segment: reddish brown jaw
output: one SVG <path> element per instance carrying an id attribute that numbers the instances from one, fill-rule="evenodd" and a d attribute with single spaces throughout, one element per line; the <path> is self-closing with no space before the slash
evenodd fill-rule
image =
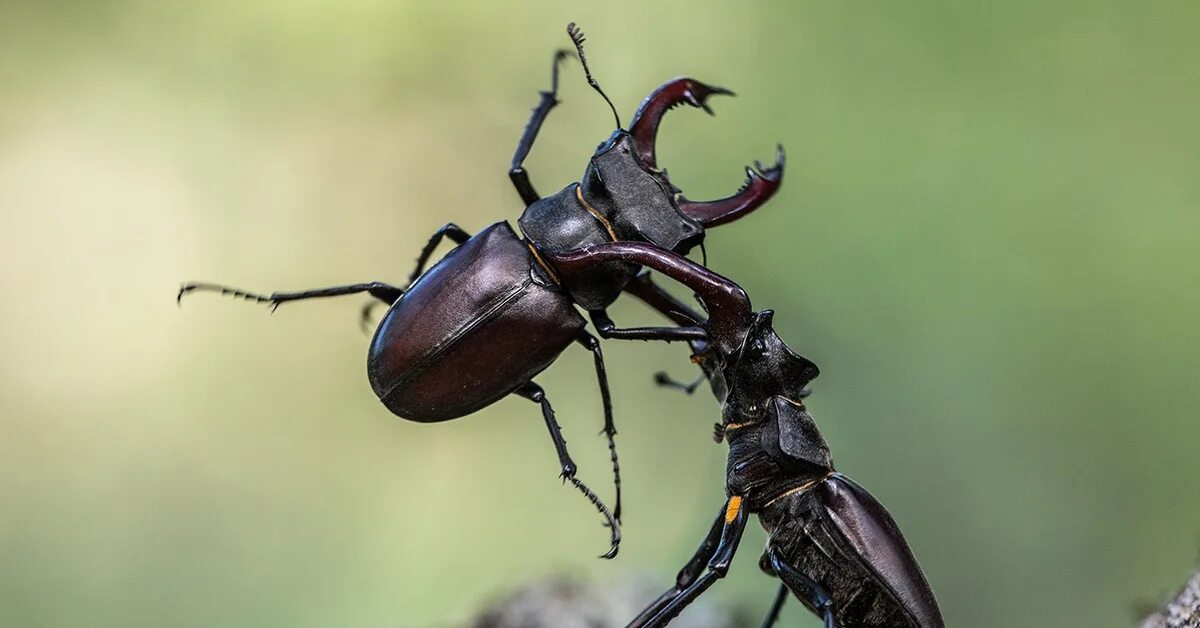
<path id="1" fill-rule="evenodd" d="M 662 173 L 656 162 L 655 144 L 659 125 L 666 112 L 675 107 L 684 104 L 703 109 L 711 115 L 713 111 L 707 103 L 708 97 L 715 94 L 734 95 L 732 91 L 721 87 L 711 86 L 691 78 L 681 77 L 665 83 L 648 96 L 635 113 L 629 131 L 636 154 L 645 167 Z M 784 155 L 782 147 L 778 147 L 776 163 L 768 169 L 756 162 L 754 168 L 747 167 L 748 180 L 737 193 L 724 199 L 704 202 L 689 201 L 681 196 L 676 199 L 680 210 L 706 227 L 720 225 L 735 220 L 761 206 L 774 195 L 782 182 Z"/>
<path id="2" fill-rule="evenodd" d="M 702 224 L 706 228 L 731 222 L 756 209 L 767 202 L 778 190 L 782 182 L 785 160 L 785 156 L 782 146 L 777 146 L 776 164 L 769 168 L 763 168 L 762 164 L 756 161 L 753 168 L 746 167 L 748 179 L 738 192 L 726 198 L 712 201 L 691 201 L 681 196 L 677 198 L 678 207 L 686 215 Z"/>
<path id="3" fill-rule="evenodd" d="M 659 123 L 667 111 L 681 104 L 687 104 L 704 110 L 712 116 L 713 112 L 706 102 L 708 97 L 713 94 L 734 95 L 732 91 L 721 87 L 711 86 L 691 78 L 681 77 L 672 80 L 659 87 L 645 99 L 636 112 L 630 126 L 630 131 L 638 157 L 647 168 L 658 170 L 655 154 L 655 144 Z"/>

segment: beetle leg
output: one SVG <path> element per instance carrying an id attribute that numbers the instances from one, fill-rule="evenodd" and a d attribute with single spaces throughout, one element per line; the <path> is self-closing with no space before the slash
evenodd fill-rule
<path id="1" fill-rule="evenodd" d="M 457 244 L 461 245 L 471 238 L 470 234 L 454 223 L 447 223 L 431 236 L 418 257 L 416 266 L 410 275 L 409 280 L 410 287 L 421 275 L 427 263 L 433 252 L 444 237 L 450 239 Z"/>
<path id="2" fill-rule="evenodd" d="M 744 507 L 742 497 L 734 495 L 730 497 L 726 503 L 722 520 L 722 528 L 717 546 L 708 562 L 706 571 L 683 591 L 674 597 L 645 624 L 631 624 L 626 628 L 657 628 L 665 625 L 704 592 L 727 573 L 749 517 L 748 509 Z"/>
<path id="3" fill-rule="evenodd" d="M 377 298 L 364 303 L 360 313 L 360 326 L 363 332 L 368 333 L 371 321 L 371 315 L 375 307 L 382 303 L 391 306 L 404 295 L 404 290 L 399 289 L 395 289 L 392 293 L 373 295 Z"/>
<path id="4" fill-rule="evenodd" d="M 273 312 L 283 302 L 348 295 L 366 292 L 384 301 L 393 300 L 403 293 L 402 289 L 380 282 L 375 282 L 355 284 L 295 292 L 274 292 L 265 296 L 221 285 L 197 282 L 182 285 L 177 295 L 177 302 L 181 302 L 183 296 L 195 291 L 212 291 L 239 298 L 269 304 Z"/>
<path id="5" fill-rule="evenodd" d="M 707 340 L 707 332 L 699 326 L 669 327 L 644 327 L 619 329 L 607 314 L 605 310 L 593 310 L 589 312 L 593 324 L 602 338 L 637 340 L 688 341 Z"/>
<path id="6" fill-rule="evenodd" d="M 836 628 L 833 615 L 833 602 L 831 596 L 822 586 L 794 567 L 786 561 L 777 547 L 771 546 L 767 551 L 767 556 L 771 566 L 784 585 L 804 601 L 814 612 L 823 617 L 824 623 L 824 628 Z"/>
<path id="7" fill-rule="evenodd" d="M 781 584 L 774 600 L 760 628 L 773 628 L 779 617 L 782 608 L 789 594 L 789 590 L 785 584 Z"/>
<path id="8" fill-rule="evenodd" d="M 562 435 L 553 410 L 541 387 L 533 382 L 529 382 L 516 390 L 515 393 L 539 404 L 561 465 L 561 477 L 575 486 L 606 519 L 606 527 L 610 527 L 610 550 L 600 558 L 610 559 L 616 556 L 621 537 L 619 524 L 605 505 L 586 485 L 575 477 L 577 469 L 566 448 L 566 442 Z"/>
<path id="9" fill-rule="evenodd" d="M 557 50 L 554 56 L 552 66 L 551 87 L 549 91 L 541 91 L 539 104 L 533 109 L 531 117 L 524 130 L 513 157 L 508 175 L 527 207 L 541 198 L 530 183 L 527 171 L 523 168 L 523 162 L 527 157 L 542 125 L 549 113 L 559 102 L 556 97 L 558 85 L 559 66 L 562 60 L 571 56 L 568 50 Z"/>
<path id="10" fill-rule="evenodd" d="M 472 235 L 453 223 L 447 223 L 432 235 L 418 256 L 416 265 L 409 278 L 409 286 L 419 278 L 433 252 L 444 237 L 460 245 L 470 239 Z M 360 319 L 360 325 L 364 332 L 368 331 L 372 311 L 381 301 L 390 306 L 403 295 L 404 290 L 397 290 L 395 294 L 383 296 L 375 295 L 378 299 L 367 302 L 362 309 Z"/>
<path id="11" fill-rule="evenodd" d="M 686 394 L 691 395 L 707 378 L 703 374 L 690 383 L 685 384 L 670 377 L 666 372 L 660 371 L 655 374 L 654 381 L 658 386 L 680 390 Z"/>
<path id="12" fill-rule="evenodd" d="M 682 569 L 677 574 L 676 584 L 661 595 L 641 612 L 629 625 L 631 627 L 643 625 L 657 614 L 669 603 L 698 579 L 704 568 L 715 552 L 720 540 L 725 518 L 726 507 L 723 503 L 721 508 L 709 531 L 694 555 Z"/>
<path id="13" fill-rule="evenodd" d="M 624 287 L 624 291 L 631 294 L 677 324 L 683 326 L 697 325 L 704 317 L 691 306 L 683 302 L 654 282 L 650 271 L 642 271 Z M 654 380 L 657 385 L 681 390 L 690 396 L 707 379 L 703 374 L 689 384 L 685 384 L 674 379 L 664 372 L 655 373 Z M 696 353 L 703 351 L 703 347 L 692 346 Z"/>
<path id="14" fill-rule="evenodd" d="M 585 331 L 581 331 L 578 342 L 593 353 L 595 368 L 600 389 L 604 416 L 604 428 L 601 433 L 606 436 L 612 462 L 615 488 L 615 506 L 613 510 L 613 516 L 619 524 L 621 520 L 621 485 L 619 464 L 614 438 L 617 432 L 613 418 L 611 399 L 604 361 L 599 341 L 593 336 Z"/>

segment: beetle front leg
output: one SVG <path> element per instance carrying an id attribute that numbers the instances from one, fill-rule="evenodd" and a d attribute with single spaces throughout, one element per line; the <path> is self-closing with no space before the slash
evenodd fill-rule
<path id="1" fill-rule="evenodd" d="M 693 556 L 683 568 L 677 574 L 676 584 L 661 595 L 641 612 L 629 625 L 631 627 L 642 626 L 656 615 L 668 604 L 697 580 L 703 571 L 705 566 L 712 557 L 718 546 L 724 526 L 726 508 L 724 504 L 705 538 Z"/>
<path id="2" fill-rule="evenodd" d="M 606 527 L 610 527 L 610 550 L 599 557 L 609 559 L 616 557 L 621 537 L 620 526 L 604 503 L 581 481 L 575 477 L 577 468 L 569 454 L 554 412 L 542 388 L 532 381 L 515 390 L 516 394 L 539 404 L 561 465 L 561 477 L 575 486 L 606 519 Z"/>
<path id="3" fill-rule="evenodd" d="M 540 99 L 538 105 L 534 108 L 530 119 L 525 128 L 510 165 L 509 176 L 526 206 L 531 205 L 541 198 L 530 183 L 528 174 L 523 165 L 541 128 L 551 109 L 558 104 L 557 95 L 559 68 L 561 61 L 572 54 L 566 50 L 559 50 L 554 54 L 550 91 L 539 91 Z"/>
<path id="4" fill-rule="evenodd" d="M 727 500 L 721 520 L 722 526 L 717 545 L 706 565 L 706 571 L 666 604 L 645 623 L 632 623 L 626 628 L 658 628 L 664 626 L 716 582 L 727 574 L 749 518 L 749 513 L 743 502 L 743 497 L 734 495 Z"/>

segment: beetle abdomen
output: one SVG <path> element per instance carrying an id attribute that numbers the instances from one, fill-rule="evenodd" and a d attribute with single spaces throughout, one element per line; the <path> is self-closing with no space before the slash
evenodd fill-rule
<path id="1" fill-rule="evenodd" d="M 453 250 L 423 275 L 387 313 L 375 334 L 368 356 L 368 373 L 373 390 L 389 410 L 403 418 L 424 422 L 436 422 L 461 417 L 484 407 L 505 396 L 547 367 L 576 337 L 586 323 L 562 293 L 532 281 L 530 251 L 505 221 L 492 225 Z"/>
<path id="2" fill-rule="evenodd" d="M 825 588 L 833 598 L 835 617 L 839 626 L 870 628 L 944 628 L 945 624 L 933 594 L 905 539 L 890 514 L 871 494 L 842 474 L 833 473 L 806 490 L 790 493 L 762 512 L 760 517 L 788 562 Z"/>

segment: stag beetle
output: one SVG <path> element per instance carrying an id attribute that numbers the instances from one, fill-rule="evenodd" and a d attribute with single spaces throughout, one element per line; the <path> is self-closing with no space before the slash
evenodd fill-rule
<path id="1" fill-rule="evenodd" d="M 557 104 L 558 66 L 570 54 L 559 50 L 553 58 L 550 91 L 543 91 L 519 142 L 508 174 L 527 208 L 518 221 L 520 236 L 503 220 L 473 236 L 451 222 L 436 232 L 421 251 L 406 288 L 375 282 L 265 295 L 208 283 L 185 283 L 177 297 L 198 290 L 214 291 L 276 306 L 304 299 L 365 293 L 391 306 L 377 328 L 368 352 L 368 376 L 374 392 L 389 410 L 400 417 L 419 422 L 439 422 L 466 416 L 512 393 L 538 403 L 560 461 L 562 478 L 580 490 L 605 518 L 611 530 L 610 549 L 603 557 L 615 557 L 620 539 L 620 482 L 609 393 L 599 341 L 585 330 L 586 322 L 574 305 L 587 309 L 600 336 L 629 339 L 698 339 L 691 331 L 648 332 L 641 329 L 617 329 L 605 312 L 639 270 L 636 265 L 622 262 L 592 266 L 566 279 L 543 255 L 618 240 L 642 241 L 682 254 L 702 243 L 705 227 L 731 222 L 764 204 L 781 185 L 784 162 L 781 147 L 773 167 L 747 169 L 749 180 L 735 195 L 715 201 L 695 202 L 683 197 L 656 163 L 655 144 L 659 123 L 668 109 L 684 103 L 711 112 L 707 97 L 732 91 L 680 77 L 657 88 L 639 107 L 628 130 L 622 128 L 617 111 L 591 74 L 583 51 L 584 35 L 571 23 L 567 28 L 588 81 L 611 107 L 618 129 L 595 150 L 581 180 L 544 199 L 535 192 L 523 164 L 549 111 Z M 532 380 L 574 342 L 592 351 L 603 404 L 604 426 L 613 463 L 616 505 L 612 512 L 579 479 L 545 391 Z M 425 265 L 443 237 L 458 245 L 426 272 Z"/>
<path id="2" fill-rule="evenodd" d="M 830 450 L 802 401 L 808 384 L 820 373 L 816 365 L 791 350 L 773 330 L 773 311 L 753 311 L 747 294 L 733 282 L 677 254 L 640 243 L 601 244 L 573 252 L 548 255 L 566 277 L 603 263 L 633 263 L 661 273 L 692 289 L 709 315 L 706 320 L 641 274 L 629 290 L 683 328 L 703 332 L 703 339 L 691 341 L 695 356 L 723 408 L 719 433 L 729 444 L 726 491 L 728 497 L 699 550 L 679 573 L 675 584 L 629 624 L 629 628 L 662 627 L 728 571 L 750 514 L 756 514 L 770 537 L 759 566 L 782 582 L 764 626 L 773 626 L 790 590 L 829 627 L 945 628 L 936 600 L 915 558 L 891 515 L 870 493 L 834 469 Z"/>

